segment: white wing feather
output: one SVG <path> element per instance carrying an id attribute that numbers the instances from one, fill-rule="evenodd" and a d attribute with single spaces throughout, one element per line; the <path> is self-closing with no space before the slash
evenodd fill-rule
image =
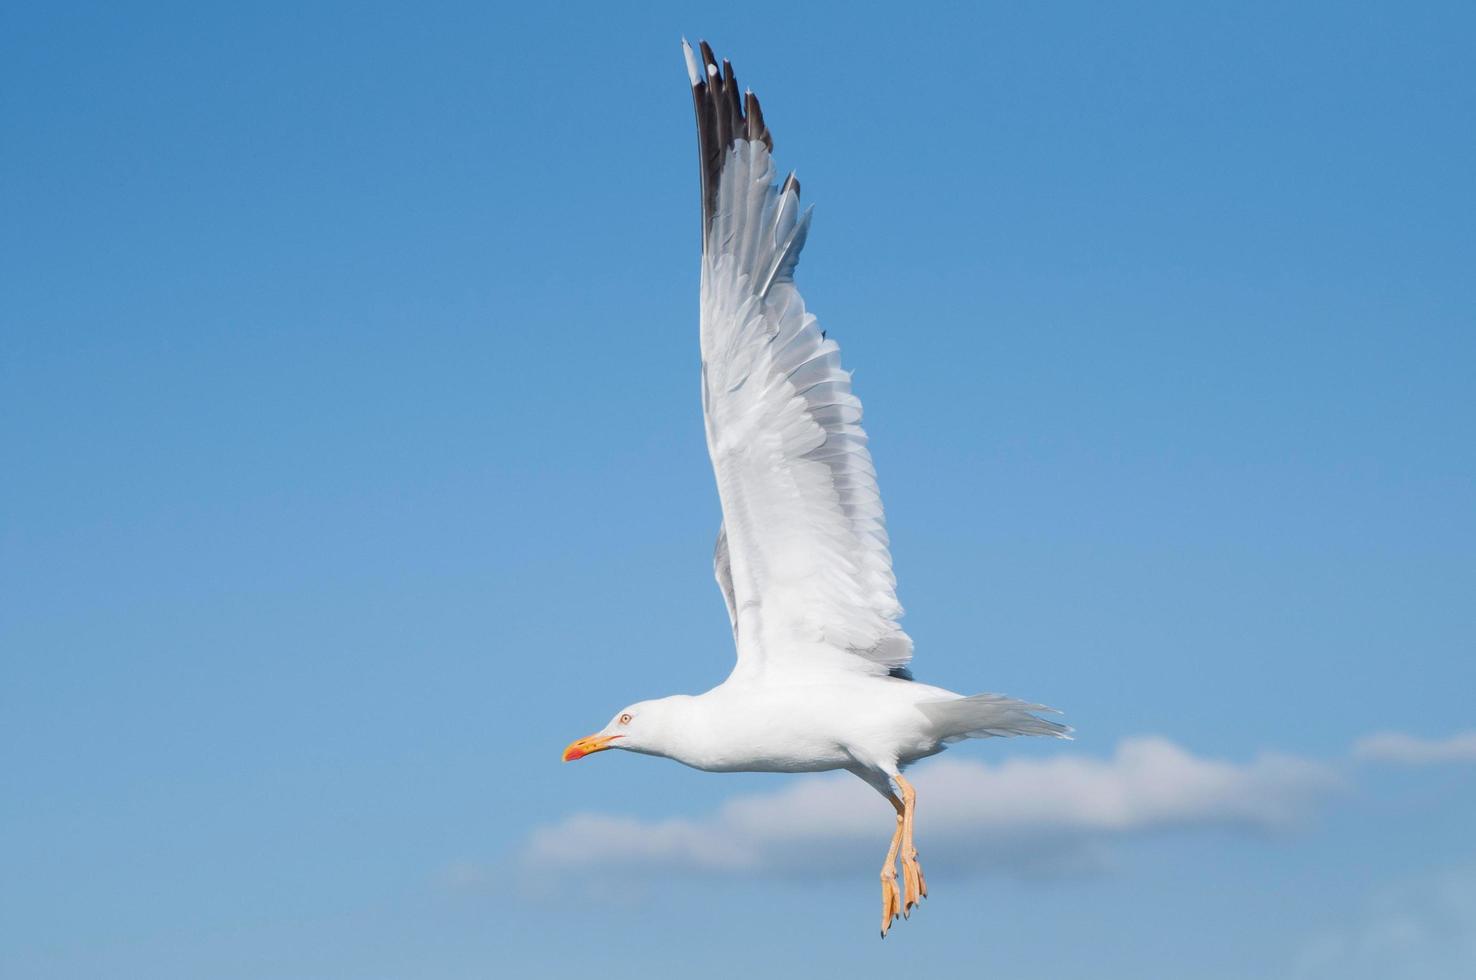
<path id="1" fill-rule="evenodd" d="M 912 642 L 897 624 L 903 611 L 897 600 L 881 500 L 856 397 L 834 341 L 825 338 L 794 285 L 792 274 L 809 225 L 809 212 L 800 213 L 798 184 L 791 178 L 776 186 L 770 151 L 762 140 L 737 138 L 725 150 L 704 247 L 701 294 L 702 389 L 708 443 L 725 520 L 715 553 L 715 573 L 729 607 L 740 657 L 736 672 L 827 665 L 878 673 L 903 666 L 911 657 Z"/>

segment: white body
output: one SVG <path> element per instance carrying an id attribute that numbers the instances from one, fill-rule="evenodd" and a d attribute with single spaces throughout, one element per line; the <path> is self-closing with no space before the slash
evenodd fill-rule
<path id="1" fill-rule="evenodd" d="M 918 707 L 918 702 L 959 698 L 956 693 L 896 678 L 857 676 L 774 685 L 733 679 L 701 695 L 666 699 L 671 721 L 682 733 L 680 743 L 661 753 L 688 766 L 707 771 L 804 772 L 903 766 L 942 750 L 943 743 L 930 719 Z"/>

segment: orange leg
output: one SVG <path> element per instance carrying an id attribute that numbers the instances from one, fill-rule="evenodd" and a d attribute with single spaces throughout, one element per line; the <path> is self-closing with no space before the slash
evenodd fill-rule
<path id="1" fill-rule="evenodd" d="M 892 923 L 903 911 L 902 903 L 897 884 L 896 860 L 903 840 L 904 820 L 904 803 L 894 795 L 889 794 L 888 798 L 897 812 L 896 827 L 881 874 L 882 902 L 881 937 L 886 937 Z"/>
<path id="2" fill-rule="evenodd" d="M 926 883 L 918 859 L 918 855 L 914 843 L 915 792 L 911 784 L 900 775 L 892 777 L 901 791 L 903 808 L 901 814 L 901 841 L 900 854 L 902 866 L 904 894 L 903 916 L 907 917 L 911 908 L 917 906 L 927 895 Z"/>

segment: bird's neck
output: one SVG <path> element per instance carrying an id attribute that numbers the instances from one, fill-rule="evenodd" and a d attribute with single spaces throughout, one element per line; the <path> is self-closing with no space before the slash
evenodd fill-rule
<path id="1" fill-rule="evenodd" d="M 724 769 L 726 752 L 732 740 L 724 735 L 732 726 L 725 722 L 727 706 L 719 688 L 702 694 L 674 696 L 663 700 L 663 735 L 660 755 L 697 769 L 712 771 Z"/>

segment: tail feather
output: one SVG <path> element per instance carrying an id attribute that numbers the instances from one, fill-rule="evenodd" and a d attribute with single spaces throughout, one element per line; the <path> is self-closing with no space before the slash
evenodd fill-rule
<path id="1" fill-rule="evenodd" d="M 964 739 L 1024 735 L 1045 735 L 1069 739 L 1072 728 L 1040 717 L 1032 712 L 1060 713 L 1056 709 L 1011 698 L 1003 695 L 987 693 L 950 700 L 922 702 L 918 706 L 936 727 L 939 738 L 948 743 Z"/>

